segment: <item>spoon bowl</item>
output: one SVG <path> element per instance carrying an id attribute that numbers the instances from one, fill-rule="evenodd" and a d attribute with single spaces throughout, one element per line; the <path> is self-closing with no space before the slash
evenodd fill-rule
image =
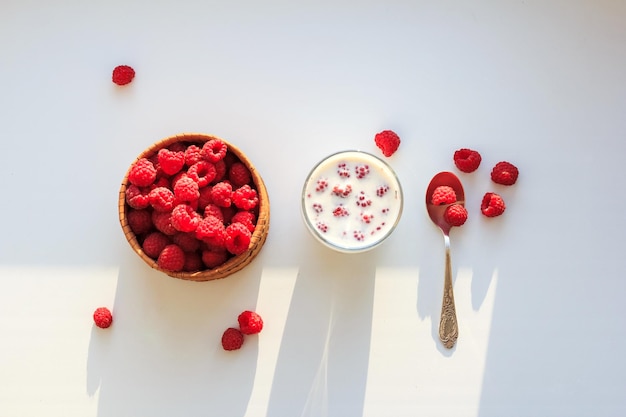
<path id="1" fill-rule="evenodd" d="M 465 202 L 464 195 L 464 190 L 461 182 L 457 176 L 450 172 L 440 172 L 433 177 L 428 186 L 426 193 L 426 208 L 429 215 L 434 224 L 440 228 L 444 237 L 445 251 L 445 262 L 444 289 L 439 329 L 439 337 L 445 347 L 449 349 L 453 347 L 458 337 L 458 325 L 454 300 L 449 235 L 451 226 L 445 219 L 444 215 L 446 209 L 450 204 L 435 205 L 432 201 L 432 197 L 436 188 L 440 186 L 448 186 L 452 188 L 456 195 L 456 202 L 452 204 L 461 204 L 463 207 Z"/>

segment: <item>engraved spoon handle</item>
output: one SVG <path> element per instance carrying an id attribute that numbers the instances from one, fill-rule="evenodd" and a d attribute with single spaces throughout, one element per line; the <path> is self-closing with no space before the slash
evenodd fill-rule
<path id="1" fill-rule="evenodd" d="M 444 289 L 439 330 L 439 337 L 445 347 L 449 349 L 453 347 L 457 340 L 458 336 L 458 325 L 457 321 L 453 290 L 452 273 L 450 249 L 450 240 L 448 235 L 444 233 L 445 251 L 445 266 Z"/>

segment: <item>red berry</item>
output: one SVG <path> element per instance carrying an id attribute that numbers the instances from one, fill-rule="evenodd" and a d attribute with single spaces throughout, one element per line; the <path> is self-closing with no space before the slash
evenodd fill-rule
<path id="1" fill-rule="evenodd" d="M 183 176 L 176 182 L 173 189 L 175 198 L 179 201 L 188 202 L 199 200 L 198 199 L 200 195 L 198 183 L 193 179 L 189 176 Z"/>
<path id="2" fill-rule="evenodd" d="M 174 208 L 175 200 L 175 196 L 173 192 L 168 188 L 164 187 L 157 187 L 150 191 L 149 196 L 148 194 L 149 201 L 154 210 L 160 212 L 170 212 Z"/>
<path id="3" fill-rule="evenodd" d="M 105 307 L 99 307 L 94 311 L 93 316 L 94 322 L 97 327 L 102 328 L 107 328 L 111 326 L 113 319 L 111 311 Z"/>
<path id="4" fill-rule="evenodd" d="M 172 210 L 171 217 L 171 223 L 173 227 L 177 230 L 181 232 L 194 232 L 197 228 L 200 222 L 201 218 L 200 214 L 195 211 L 193 207 L 187 204 L 179 204 Z"/>
<path id="5" fill-rule="evenodd" d="M 136 235 L 140 235 L 149 232 L 153 227 L 153 223 L 151 217 L 151 213 L 147 210 L 136 210 L 131 208 L 127 211 L 126 218 L 128 222 L 130 228 Z"/>
<path id="6" fill-rule="evenodd" d="M 211 188 L 211 199 L 213 203 L 221 207 L 229 207 L 232 202 L 232 184 L 223 181 L 216 184 Z"/>
<path id="7" fill-rule="evenodd" d="M 453 204 L 446 208 L 444 215 L 444 220 L 452 226 L 462 226 L 466 221 L 468 217 L 468 213 L 464 206 L 460 204 Z"/>
<path id="8" fill-rule="evenodd" d="M 433 192 L 432 199 L 432 204 L 437 205 L 443 205 L 455 203 L 457 200 L 456 194 L 453 188 L 449 186 L 437 186 Z"/>
<path id="9" fill-rule="evenodd" d="M 203 160 L 201 152 L 201 148 L 196 145 L 190 145 L 184 150 L 185 158 L 185 164 L 189 167 L 193 166 L 193 165 L 202 160 Z"/>
<path id="10" fill-rule="evenodd" d="M 235 213 L 231 219 L 231 223 L 240 223 L 245 225 L 249 229 L 251 233 L 255 230 L 256 217 L 254 213 L 249 211 L 240 211 Z"/>
<path id="11" fill-rule="evenodd" d="M 181 171 L 184 165 L 185 161 L 185 156 L 184 152 L 180 151 L 172 151 L 166 148 L 164 148 L 159 150 L 158 154 L 158 161 L 160 166 L 164 173 L 168 175 L 172 175 L 176 174 Z"/>
<path id="12" fill-rule="evenodd" d="M 219 246 L 223 245 L 225 228 L 224 223 L 218 218 L 214 216 L 210 215 L 200 221 L 195 231 L 195 234 L 198 239 L 205 241 L 213 245 Z"/>
<path id="13" fill-rule="evenodd" d="M 260 332 L 263 328 L 263 321 L 259 314 L 255 312 L 246 310 L 241 313 L 238 317 L 238 322 L 242 333 L 248 335 L 256 334 Z"/>
<path id="14" fill-rule="evenodd" d="M 453 156 L 453 160 L 457 168 L 461 171 L 466 173 L 470 173 L 478 169 L 482 159 L 480 154 L 476 151 L 471 149 L 463 148 L 456 151 Z"/>
<path id="15" fill-rule="evenodd" d="M 375 135 L 375 143 L 377 147 L 381 150 L 384 156 L 389 157 L 394 154 L 397 150 L 401 142 L 399 136 L 394 132 L 390 130 L 385 130 L 380 132 Z"/>
<path id="16" fill-rule="evenodd" d="M 212 188 L 211 186 L 207 186 L 199 189 L 199 191 L 198 206 L 200 210 L 203 210 L 211 203 L 212 199 Z"/>
<path id="17" fill-rule="evenodd" d="M 121 65 L 114 68 L 112 74 L 112 81 L 116 84 L 121 86 L 128 84 L 133 80 L 135 76 L 135 72 L 133 68 L 129 66 L 125 65 Z"/>
<path id="18" fill-rule="evenodd" d="M 127 188 L 125 194 L 125 199 L 128 205 L 135 209 L 145 209 L 150 205 L 149 201 L 148 194 L 150 190 L 148 187 L 139 187 L 131 183 Z"/>
<path id="19" fill-rule="evenodd" d="M 171 218 L 171 212 L 164 212 L 152 211 L 152 222 L 156 229 L 169 236 L 175 235 L 179 231 L 172 225 Z"/>
<path id="20" fill-rule="evenodd" d="M 145 254 L 153 259 L 157 259 L 164 248 L 168 245 L 172 243 L 168 236 L 167 236 L 161 232 L 156 231 L 149 234 L 144 240 L 142 244 L 142 248 Z"/>
<path id="21" fill-rule="evenodd" d="M 185 263 L 182 271 L 191 272 L 199 271 L 204 269 L 204 265 L 200 255 L 198 252 L 185 252 Z"/>
<path id="22" fill-rule="evenodd" d="M 203 263 L 207 268 L 211 269 L 221 265 L 229 259 L 230 255 L 224 250 L 220 250 L 214 249 L 216 250 L 204 250 L 201 257 Z"/>
<path id="23" fill-rule="evenodd" d="M 215 163 L 225 157 L 227 151 L 227 147 L 225 143 L 221 140 L 217 139 L 211 139 L 204 144 L 202 148 L 202 155 L 206 160 L 210 162 Z"/>
<path id="24" fill-rule="evenodd" d="M 206 187 L 209 183 L 215 179 L 217 172 L 214 164 L 204 160 L 202 160 L 192 165 L 188 170 L 187 173 L 190 178 L 197 183 L 198 187 Z"/>
<path id="25" fill-rule="evenodd" d="M 185 263 L 185 255 L 183 250 L 179 246 L 174 244 L 170 244 L 163 249 L 160 254 L 157 260 L 158 266 L 162 269 L 175 272 L 182 271 Z"/>
<path id="26" fill-rule="evenodd" d="M 234 255 L 238 255 L 247 251 L 251 240 L 251 232 L 246 226 L 240 223 L 232 223 L 225 229 L 224 236 L 224 244 L 227 250 Z"/>
<path id="27" fill-rule="evenodd" d="M 239 162 L 234 162 L 228 171 L 228 178 L 233 185 L 233 186 L 238 187 L 251 183 L 251 175 L 248 169 L 243 163 Z"/>
<path id="28" fill-rule="evenodd" d="M 487 192 L 484 196 L 481 203 L 481 211 L 485 216 L 490 217 L 495 217 L 501 215 L 505 210 L 505 204 L 501 196 L 495 193 Z"/>
<path id="29" fill-rule="evenodd" d="M 229 328 L 225 330 L 222 336 L 221 341 L 223 349 L 228 351 L 237 350 L 241 348 L 244 340 L 243 335 L 241 331 L 235 328 Z"/>
<path id="30" fill-rule="evenodd" d="M 135 185 L 139 187 L 145 187 L 150 185 L 156 180 L 157 174 L 157 170 L 152 162 L 145 158 L 141 158 L 136 161 L 131 167 L 128 174 L 128 179 L 130 183 Z"/>
<path id="31" fill-rule="evenodd" d="M 244 210 L 251 210 L 256 207 L 259 201 L 256 190 L 253 189 L 247 184 L 240 187 L 233 192 L 232 197 L 232 201 L 237 208 Z"/>
<path id="32" fill-rule="evenodd" d="M 506 161 L 502 161 L 497 163 L 492 170 L 491 175 L 491 179 L 496 183 L 509 186 L 515 184 L 519 174 L 518 168 L 512 164 Z"/>
<path id="33" fill-rule="evenodd" d="M 196 238 L 194 233 L 186 233 L 182 232 L 176 234 L 172 236 L 172 242 L 180 246 L 183 251 L 188 252 L 193 252 L 199 249 L 200 245 L 200 241 Z"/>
<path id="34" fill-rule="evenodd" d="M 223 223 L 224 221 L 224 216 L 221 208 L 215 204 L 209 203 L 204 209 L 204 217 L 210 216 L 214 216 L 221 220 Z"/>

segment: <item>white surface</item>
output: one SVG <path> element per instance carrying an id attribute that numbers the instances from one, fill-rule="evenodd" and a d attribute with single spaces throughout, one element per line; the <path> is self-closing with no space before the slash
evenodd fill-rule
<path id="1" fill-rule="evenodd" d="M 2 232 L 0 239 L 0 416 L 371 416 L 626 416 L 626 326 L 623 191 L 626 118 L 626 3 L 619 1 L 511 1 L 297 2 L 285 2 L 8 1 L 0 4 L 0 173 L 3 179 Z M 160 138 L 189 130 L 221 135 L 244 149 L 263 175 L 271 197 L 271 232 L 262 253 L 247 270 L 224 280 L 195 284 L 168 278 L 146 268 L 126 244 L 117 220 L 117 190 L 127 166 L 141 150 Z M 403 217 L 390 240 L 370 253 L 348 256 L 331 252 L 307 234 L 298 211 L 301 186 L 312 165 L 326 154 L 353 147 L 376 153 L 372 135 L 383 129 L 394 129 L 402 138 L 401 148 L 389 161 L 401 180 L 406 198 Z M 443 280 L 443 240 L 425 212 L 423 194 L 430 177 L 440 170 L 453 170 L 452 151 L 465 146 L 481 150 L 484 162 L 475 174 L 462 175 L 471 216 L 465 226 L 452 232 L 452 256 L 460 329 L 458 345 L 452 352 L 443 350 L 436 338 Z M 221 351 L 218 338 L 243 309 L 256 309 L 265 318 L 266 328 L 235 353 Z M 521 179 L 512 188 L 497 187 L 489 182 L 489 168 L 502 159 L 518 165 Z M 489 220 L 478 214 L 479 200 L 489 189 L 501 192 L 508 206 L 505 216 Z M 109 81 L 114 66 L 131 64 L 138 73 L 133 84 L 120 89 Z M 93 327 L 90 313 L 101 304 L 113 308 L 115 324 L 105 332 Z"/>

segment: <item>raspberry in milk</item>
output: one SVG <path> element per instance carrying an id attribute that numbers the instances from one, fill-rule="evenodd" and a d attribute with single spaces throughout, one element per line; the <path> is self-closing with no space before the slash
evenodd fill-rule
<path id="1" fill-rule="evenodd" d="M 387 163 L 368 153 L 357 151 L 344 151 L 329 156 L 315 166 L 304 184 L 302 199 L 302 212 L 306 225 L 315 237 L 327 246 L 342 252 L 360 252 L 376 247 L 392 233 L 400 218 L 403 206 L 403 196 L 401 186 L 395 173 Z"/>

